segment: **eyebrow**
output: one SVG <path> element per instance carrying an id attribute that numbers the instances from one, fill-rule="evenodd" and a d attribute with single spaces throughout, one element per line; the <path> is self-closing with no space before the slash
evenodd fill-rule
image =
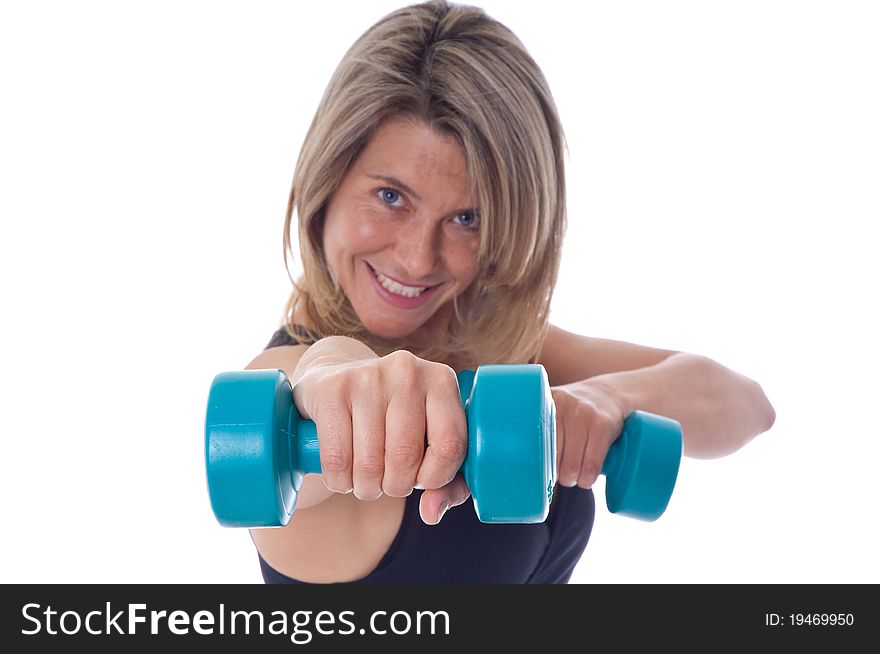
<path id="1" fill-rule="evenodd" d="M 422 199 L 414 190 L 397 178 L 385 175 L 377 174 L 369 174 L 368 177 L 384 182 L 401 190 L 410 195 L 420 202 Z M 471 212 L 479 215 L 479 209 L 475 207 L 468 207 L 470 208 L 459 209 L 455 211 L 458 213 L 464 213 Z"/>

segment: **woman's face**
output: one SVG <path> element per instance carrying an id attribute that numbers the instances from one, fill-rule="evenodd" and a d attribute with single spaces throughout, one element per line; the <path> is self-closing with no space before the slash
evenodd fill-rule
<path id="1" fill-rule="evenodd" d="M 382 123 L 358 159 L 354 163 L 327 205 L 322 245 L 331 270 L 365 327 L 376 336 L 392 339 L 404 339 L 414 343 L 428 338 L 435 328 L 448 326 L 452 299 L 465 289 L 477 276 L 480 221 L 476 200 L 470 192 L 465 160 L 458 142 L 423 123 L 402 116 Z"/>

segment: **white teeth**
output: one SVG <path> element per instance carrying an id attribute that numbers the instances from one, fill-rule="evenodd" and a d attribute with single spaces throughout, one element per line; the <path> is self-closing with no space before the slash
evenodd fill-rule
<path id="1" fill-rule="evenodd" d="M 412 298 L 419 296 L 425 291 L 427 287 L 411 287 L 400 284 L 388 278 L 378 271 L 374 269 L 377 278 L 383 287 L 390 292 L 402 296 Z"/>

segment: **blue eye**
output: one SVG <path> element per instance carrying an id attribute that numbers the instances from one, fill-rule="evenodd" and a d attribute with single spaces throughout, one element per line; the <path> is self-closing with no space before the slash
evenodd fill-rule
<path id="1" fill-rule="evenodd" d="M 379 195 L 381 200 L 387 204 L 392 205 L 396 204 L 401 198 L 400 194 L 396 191 L 392 189 L 388 188 L 384 188 L 379 191 Z"/>
<path id="2" fill-rule="evenodd" d="M 474 213 L 465 212 L 457 215 L 456 218 L 462 226 L 472 229 L 476 229 L 479 225 L 479 218 L 478 214 Z"/>

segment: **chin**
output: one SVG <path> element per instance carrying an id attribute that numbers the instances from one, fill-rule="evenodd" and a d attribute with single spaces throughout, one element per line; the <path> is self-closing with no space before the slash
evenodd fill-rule
<path id="1" fill-rule="evenodd" d="M 367 320 L 363 322 L 365 328 L 371 333 L 378 337 L 390 340 L 400 340 L 407 337 L 417 330 L 420 325 L 416 325 L 411 323 L 405 323 L 403 324 L 387 320 Z"/>

